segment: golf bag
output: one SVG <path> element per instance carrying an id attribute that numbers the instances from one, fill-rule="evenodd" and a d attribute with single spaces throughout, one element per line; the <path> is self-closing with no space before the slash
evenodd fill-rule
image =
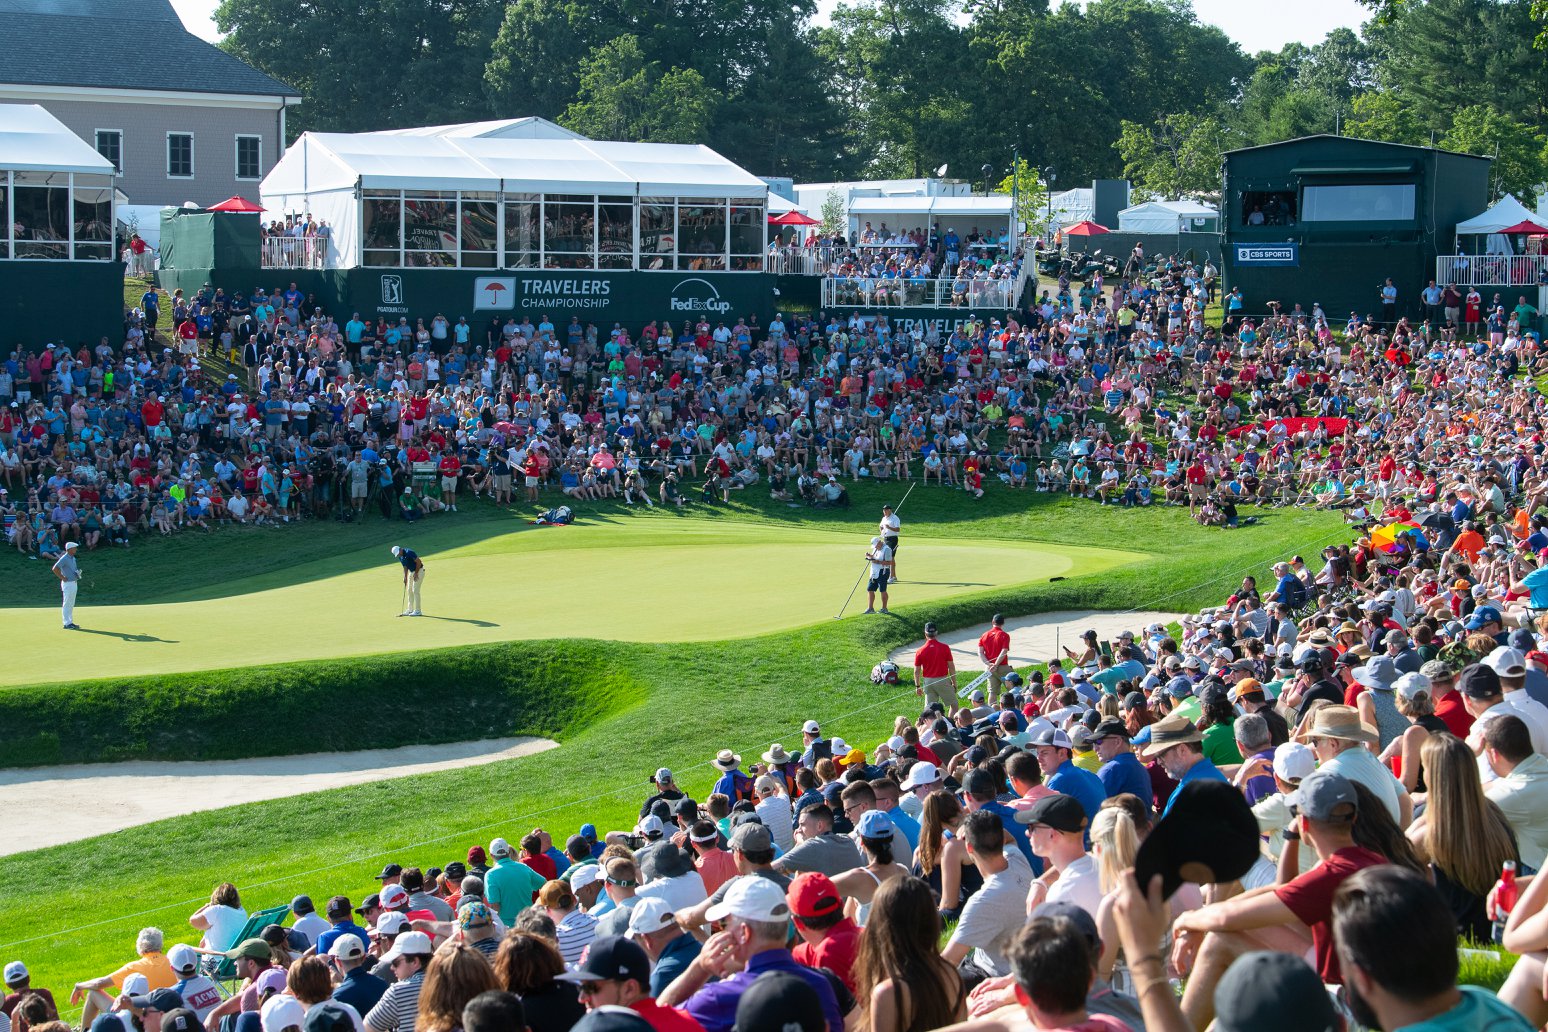
<path id="1" fill-rule="evenodd" d="M 873 666 L 870 679 L 875 684 L 882 684 L 895 685 L 899 683 L 899 667 L 891 661 L 884 661 Z"/>
<path id="2" fill-rule="evenodd" d="M 574 518 L 572 510 L 567 506 L 562 505 L 546 511 L 539 516 L 535 522 L 541 525 L 567 525 L 573 523 Z"/>

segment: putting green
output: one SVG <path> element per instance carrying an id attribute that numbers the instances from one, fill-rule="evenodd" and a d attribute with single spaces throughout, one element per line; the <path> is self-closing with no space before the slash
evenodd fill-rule
<path id="1" fill-rule="evenodd" d="M 296 567 L 291 582 L 276 588 L 273 576 L 228 582 L 220 598 L 141 605 L 93 607 L 89 585 L 83 586 L 75 616 L 83 631 L 61 631 L 57 608 L 0 609 L 10 643 L 0 685 L 175 672 L 506 640 L 578 637 L 630 641 L 700 641 L 753 636 L 832 618 L 862 570 L 866 539 L 819 530 L 663 516 L 549 528 L 525 527 L 462 547 L 421 553 L 428 566 L 423 588 L 424 618 L 400 618 L 401 570 L 384 549 Z M 894 606 L 1059 576 L 1099 572 L 1140 559 L 1140 553 L 1029 542 L 906 538 L 898 559 L 905 580 L 891 592 Z M 856 619 L 866 602 L 862 586 L 846 613 Z M 412 529 L 403 541 L 414 548 Z"/>

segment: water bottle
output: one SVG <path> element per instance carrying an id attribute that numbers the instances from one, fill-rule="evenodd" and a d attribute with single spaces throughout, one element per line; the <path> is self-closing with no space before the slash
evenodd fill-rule
<path id="1" fill-rule="evenodd" d="M 1495 916 L 1492 929 L 1492 939 L 1497 944 L 1502 942 L 1506 924 L 1510 914 L 1517 902 L 1518 890 L 1515 878 L 1517 864 L 1513 861 L 1505 861 L 1502 867 L 1499 884 L 1496 891 Z"/>

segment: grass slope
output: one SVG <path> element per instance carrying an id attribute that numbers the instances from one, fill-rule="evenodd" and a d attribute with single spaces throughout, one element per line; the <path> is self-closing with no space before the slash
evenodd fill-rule
<path id="1" fill-rule="evenodd" d="M 1043 581 L 901 606 L 898 620 L 832 620 L 734 643 L 618 644 L 583 641 L 532 644 L 554 659 L 544 678 L 569 665 L 580 672 L 547 698 L 562 747 L 549 753 L 495 764 L 190 815 L 70 845 L 10 857 L 0 898 L 0 956 L 27 959 L 39 983 L 57 987 L 112 969 L 129 957 L 136 929 L 153 923 L 168 930 L 168 943 L 197 938 L 184 922 L 218 880 L 235 880 L 250 909 L 287 900 L 298 892 L 362 896 L 387 855 L 399 862 L 443 865 L 471 844 L 547 826 L 560 840 L 587 819 L 607 829 L 632 825 L 650 770 L 670 765 L 690 793 L 701 799 L 714 779 L 706 760 L 717 748 L 734 747 L 751 761 L 772 742 L 797 743 L 801 721 L 812 716 L 852 741 L 869 747 L 885 735 L 895 714 L 914 709 L 912 692 L 876 688 L 865 678 L 872 662 L 915 637 L 925 618 L 953 628 L 986 619 L 995 609 L 1018 614 L 1066 608 L 1194 607 L 1217 599 L 1245 573 L 1261 573 L 1268 560 L 1332 540 L 1342 532 L 1335 515 L 1281 511 L 1266 513 L 1263 524 L 1230 532 L 1202 530 L 1176 509 L 1135 513 L 1034 496 L 993 495 L 975 511 L 958 495 L 916 491 L 902 514 L 911 535 L 1092 544 L 1103 541 L 1155 553 L 1149 561 L 1053 583 Z M 462 694 L 454 680 L 413 684 L 400 689 L 395 706 L 361 705 L 355 723 L 392 720 L 420 728 L 452 719 Z M 854 513 L 823 514 L 735 505 L 721 518 L 866 531 L 886 489 L 867 485 Z M 304 723 L 290 728 L 251 728 L 252 733 L 315 737 L 318 727 Z M 144 582 L 146 593 L 170 591 L 179 578 L 165 576 Z M 637 587 L 639 605 L 657 604 L 647 584 Z"/>

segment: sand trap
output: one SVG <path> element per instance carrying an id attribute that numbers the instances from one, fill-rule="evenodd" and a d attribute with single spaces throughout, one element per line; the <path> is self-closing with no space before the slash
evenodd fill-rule
<path id="1" fill-rule="evenodd" d="M 526 736 L 457 743 L 341 753 L 320 753 L 227 761 L 191 762 L 133 762 L 0 770 L 0 790 L 7 802 L 6 835 L 0 839 L 0 856 L 70 842 L 182 814 L 452 768 L 473 766 L 536 753 L 558 746 L 554 741 Z"/>
<path id="2" fill-rule="evenodd" d="M 1148 611 L 1118 613 L 1098 611 L 1056 611 L 1026 617 L 1006 618 L 1005 627 L 1011 638 L 1010 664 L 1016 666 L 1045 662 L 1055 656 L 1056 629 L 1059 646 L 1074 648 L 1084 630 L 1095 630 L 1100 640 L 1112 640 L 1123 630 L 1139 631 L 1154 621 L 1165 625 L 1182 620 L 1182 614 Z M 986 666 L 978 657 L 977 641 L 992 625 L 985 623 L 945 633 L 941 638 L 953 650 L 957 670 L 982 671 Z M 889 658 L 907 671 L 911 669 L 913 653 L 923 644 L 923 639 L 892 652 Z"/>

